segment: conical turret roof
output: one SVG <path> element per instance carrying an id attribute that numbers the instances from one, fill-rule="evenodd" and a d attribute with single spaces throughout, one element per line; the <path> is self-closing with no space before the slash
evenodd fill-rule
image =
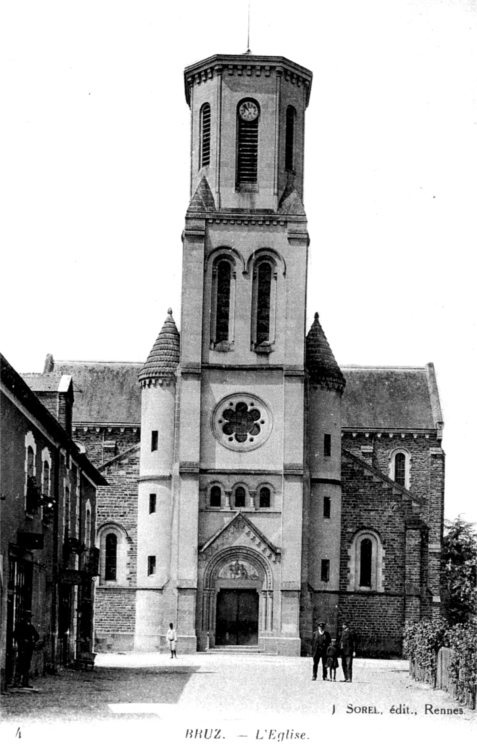
<path id="1" fill-rule="evenodd" d="M 337 363 L 322 327 L 319 321 L 318 313 L 315 313 L 314 321 L 307 336 L 306 343 L 306 365 L 311 378 L 312 382 L 321 384 L 329 388 L 342 392 L 346 384 L 346 381 Z"/>
<path id="2" fill-rule="evenodd" d="M 140 372 L 138 381 L 142 381 L 149 378 L 168 377 L 174 376 L 179 362 L 180 346 L 180 336 L 173 318 L 171 309 L 169 307 L 168 315 L 162 328 L 157 338 L 146 362 Z"/>

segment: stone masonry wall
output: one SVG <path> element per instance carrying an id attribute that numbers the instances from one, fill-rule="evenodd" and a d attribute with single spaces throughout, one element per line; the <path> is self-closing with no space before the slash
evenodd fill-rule
<path id="1" fill-rule="evenodd" d="M 139 445 L 140 439 L 140 431 L 139 427 L 91 426 L 75 425 L 73 429 L 73 439 L 83 444 L 89 459 L 95 466 L 100 467 L 108 461 L 116 456 L 121 454 L 135 445 Z"/>
<path id="2" fill-rule="evenodd" d="M 103 585 L 100 577 L 96 593 L 95 631 L 98 650 L 114 647 L 122 650 L 132 648 L 135 623 L 136 576 L 137 566 L 137 516 L 139 461 L 139 447 L 131 449 L 100 469 L 108 482 L 108 486 L 99 488 L 98 500 L 97 526 L 99 534 L 103 525 L 107 523 L 116 523 L 127 535 L 127 546 L 125 586 Z"/>
<path id="3" fill-rule="evenodd" d="M 342 467 L 343 492 L 340 573 L 340 599 L 339 604 L 340 622 L 348 619 L 360 642 L 359 653 L 375 656 L 400 653 L 402 633 L 404 622 L 406 585 L 406 519 L 414 516 L 409 498 L 397 493 L 392 487 L 345 456 Z M 352 558 L 351 551 L 355 534 L 363 528 L 377 533 L 382 543 L 383 557 L 383 590 L 351 590 L 350 562 Z M 420 559 L 420 542 L 411 561 L 419 567 Z"/>

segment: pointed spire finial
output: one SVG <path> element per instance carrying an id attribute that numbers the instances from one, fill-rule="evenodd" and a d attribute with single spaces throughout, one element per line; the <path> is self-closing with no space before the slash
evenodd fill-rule
<path id="1" fill-rule="evenodd" d="M 248 4 L 248 23 L 247 42 L 247 49 L 246 54 L 251 54 L 250 43 L 250 1 Z"/>
<path id="2" fill-rule="evenodd" d="M 172 315 L 173 311 L 172 312 L 172 308 L 169 307 L 167 311 L 168 315 Z"/>

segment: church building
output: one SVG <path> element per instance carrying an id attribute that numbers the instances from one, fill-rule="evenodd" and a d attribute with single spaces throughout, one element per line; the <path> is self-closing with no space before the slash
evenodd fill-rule
<path id="1" fill-rule="evenodd" d="M 308 653 L 313 630 L 322 619 L 335 637 L 346 619 L 356 632 L 361 656 L 400 654 L 403 623 L 440 613 L 440 555 L 443 521 L 444 483 L 443 425 L 434 367 L 339 367 L 317 315 L 307 334 L 305 328 L 307 301 L 320 305 L 307 286 L 309 239 L 303 199 L 306 111 L 312 87 L 312 72 L 282 56 L 215 55 L 185 69 L 185 97 L 191 111 L 191 192 L 183 236 L 181 332 L 177 330 L 171 309 L 145 363 L 48 362 L 47 372 L 72 374 L 76 390 L 75 437 L 109 483 L 98 490 L 97 542 L 100 549 L 100 575 L 97 580 L 95 630 L 98 650 L 161 650 L 167 647 L 165 636 L 170 622 L 177 628 L 179 653 L 216 648 L 257 649 L 271 654 L 298 655 Z"/>

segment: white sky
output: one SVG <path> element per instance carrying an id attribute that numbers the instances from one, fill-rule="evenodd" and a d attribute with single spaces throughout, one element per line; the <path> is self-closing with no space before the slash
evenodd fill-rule
<path id="1" fill-rule="evenodd" d="M 181 234 L 189 196 L 189 110 L 184 99 L 183 68 L 215 53 L 246 52 L 247 2 L 183 1 L 172 3 L 135 0 L 62 2 L 10 0 L 1 4 L 0 33 L 2 122 L 1 153 L 2 266 L 0 350 L 19 372 L 41 371 L 47 351 L 57 359 L 144 361 L 171 305 L 180 325 Z M 313 71 L 314 79 L 307 121 L 305 204 L 311 238 L 308 320 L 316 310 L 340 364 L 415 365 L 435 362 L 445 420 L 444 444 L 447 454 L 446 516 L 477 521 L 475 490 L 468 485 L 475 455 L 476 399 L 472 389 L 476 368 L 475 276 L 477 181 L 477 7 L 476 0 L 313 0 L 252 0 L 251 52 L 286 56 Z"/>

